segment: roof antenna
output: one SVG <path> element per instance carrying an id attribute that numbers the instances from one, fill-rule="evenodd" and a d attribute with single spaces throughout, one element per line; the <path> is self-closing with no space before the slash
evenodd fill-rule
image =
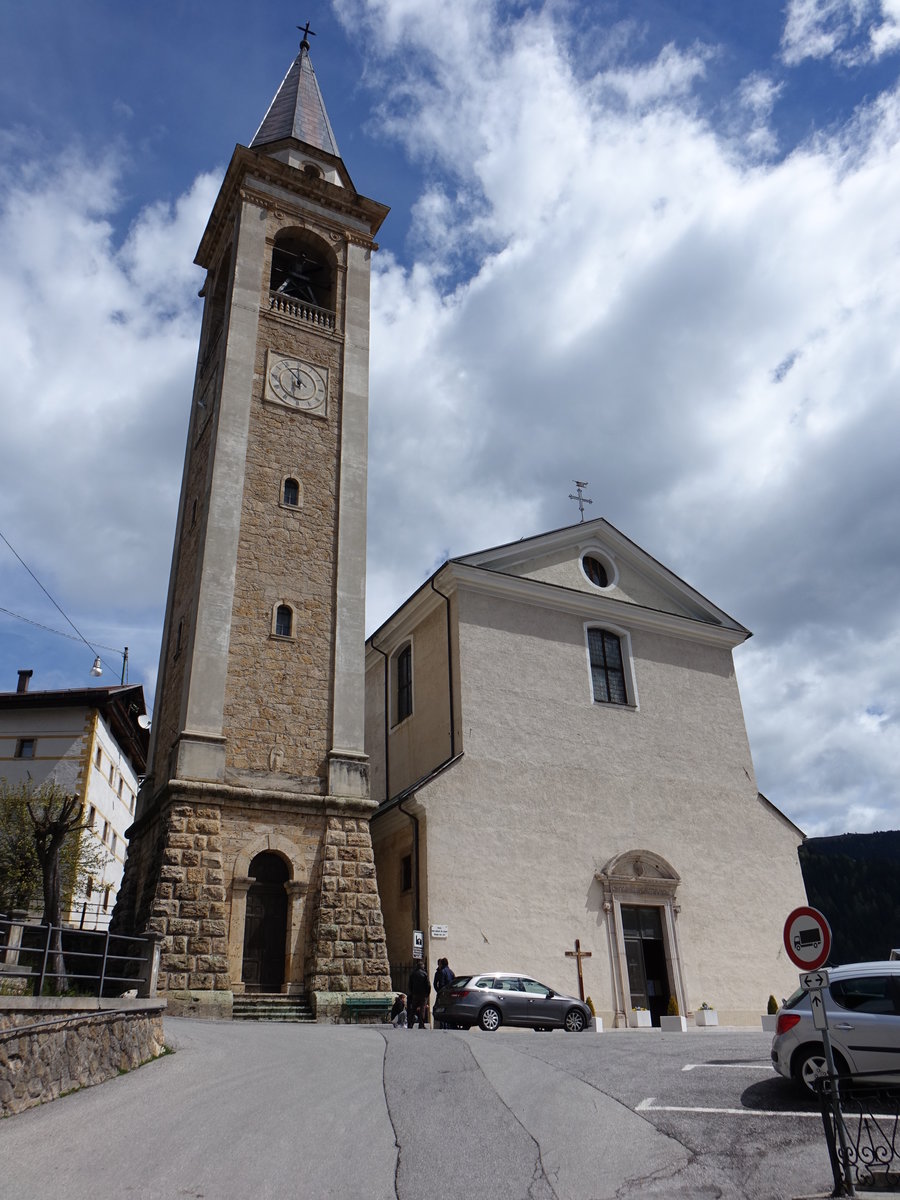
<path id="1" fill-rule="evenodd" d="M 309 21 L 307 21 L 305 27 L 296 26 L 296 27 L 303 35 L 300 45 L 300 49 L 310 50 L 310 44 L 308 41 L 308 36 L 316 36 L 315 31 L 311 31 Z"/>
<path id="2" fill-rule="evenodd" d="M 577 501 L 580 512 L 580 521 L 584 522 L 584 508 L 585 504 L 592 505 L 592 500 L 583 496 L 583 490 L 589 485 L 587 481 L 582 481 L 574 480 L 578 494 L 576 495 L 570 493 L 568 498 L 574 501 Z"/>

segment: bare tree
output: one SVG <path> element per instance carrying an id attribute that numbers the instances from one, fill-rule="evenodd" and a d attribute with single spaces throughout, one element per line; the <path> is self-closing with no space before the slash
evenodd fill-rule
<path id="1" fill-rule="evenodd" d="M 27 807 L 33 828 L 34 844 L 42 875 L 44 909 L 42 921 L 49 927 L 49 944 L 48 967 L 50 977 L 55 979 L 56 991 L 62 991 L 67 987 L 61 937 L 61 892 L 60 852 L 67 836 L 82 828 L 83 804 L 77 795 L 68 796 L 54 790 L 50 790 L 28 802 Z"/>

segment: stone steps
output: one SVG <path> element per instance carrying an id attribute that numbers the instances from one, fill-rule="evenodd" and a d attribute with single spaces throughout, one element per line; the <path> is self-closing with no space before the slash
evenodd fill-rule
<path id="1" fill-rule="evenodd" d="M 255 993 L 235 996 L 233 1001 L 232 1018 L 238 1020 L 292 1022 L 314 1023 L 315 1018 L 305 995 L 266 994 Z"/>

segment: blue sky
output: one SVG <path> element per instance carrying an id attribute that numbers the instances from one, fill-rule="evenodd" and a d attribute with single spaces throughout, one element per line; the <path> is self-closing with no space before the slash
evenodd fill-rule
<path id="1" fill-rule="evenodd" d="M 368 628 L 374 628 L 445 558 L 573 522 L 572 480 L 589 479 L 593 508 L 755 632 L 735 656 L 760 788 L 810 834 L 898 827 L 900 662 L 898 511 L 900 256 L 900 0 L 600 1 L 539 4 L 417 0 L 337 0 L 303 13 L 286 4 L 32 2 L 0 10 L 0 475 L 0 529 L 95 647 L 129 647 L 130 673 L 152 700 L 200 315 L 193 255 L 234 142 L 248 143 L 294 54 L 307 15 L 315 32 L 311 53 L 343 157 L 359 190 L 392 207 L 381 233 L 373 287 Z M 81 643 L 40 629 L 73 630 L 0 543 L 0 686 L 14 688 L 17 667 L 34 668 L 33 688 L 85 685 L 93 655 Z M 122 655 L 110 648 L 103 683 L 115 677 Z"/>

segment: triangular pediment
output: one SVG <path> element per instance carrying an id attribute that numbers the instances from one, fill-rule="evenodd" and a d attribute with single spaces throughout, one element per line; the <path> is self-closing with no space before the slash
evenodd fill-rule
<path id="1" fill-rule="evenodd" d="M 457 558 L 452 561 L 503 575 L 527 579 L 552 587 L 579 592 L 748 634 L 744 627 L 643 550 L 602 517 L 558 530 Z"/>

